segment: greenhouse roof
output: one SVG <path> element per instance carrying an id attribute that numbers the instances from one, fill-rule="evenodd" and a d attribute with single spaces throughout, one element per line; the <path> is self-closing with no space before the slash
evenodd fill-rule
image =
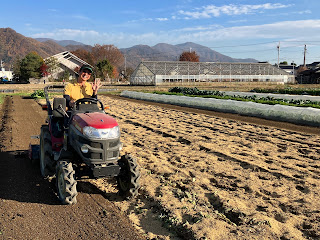
<path id="1" fill-rule="evenodd" d="M 149 75 L 225 75 L 229 74 L 234 75 L 289 75 L 287 72 L 268 63 L 241 63 L 219 62 L 203 62 L 169 61 L 142 61 L 138 66 L 134 73 L 138 74 L 141 73 Z"/>

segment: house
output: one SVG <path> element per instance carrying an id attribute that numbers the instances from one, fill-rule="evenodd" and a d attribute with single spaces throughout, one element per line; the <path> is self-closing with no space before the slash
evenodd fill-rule
<path id="1" fill-rule="evenodd" d="M 11 71 L 6 71 L 4 67 L 3 66 L 3 62 L 4 61 L 0 60 L 0 76 L 1 82 L 4 81 L 11 81 L 13 77 L 13 72 Z"/>
<path id="2" fill-rule="evenodd" d="M 49 76 L 55 78 L 53 79 L 58 79 L 60 76 L 66 72 L 70 74 L 70 79 L 78 77 L 77 76 L 77 71 L 83 64 L 91 65 L 79 58 L 73 54 L 67 51 L 65 51 L 44 59 L 47 60 L 50 58 L 55 58 L 58 62 L 58 68 Z M 49 77 L 44 78 L 45 79 Z"/>
<path id="3" fill-rule="evenodd" d="M 294 65 L 286 65 L 280 64 L 279 67 L 280 68 L 288 73 L 292 75 L 296 75 L 296 73 L 297 67 Z"/>

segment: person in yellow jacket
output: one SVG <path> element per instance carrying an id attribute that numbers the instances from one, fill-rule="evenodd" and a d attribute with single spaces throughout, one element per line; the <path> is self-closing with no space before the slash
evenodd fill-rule
<path id="1" fill-rule="evenodd" d="M 79 73 L 79 75 L 77 79 L 77 82 L 73 83 L 68 83 L 65 88 L 64 91 L 64 96 L 67 100 L 67 106 L 73 107 L 75 101 L 82 98 L 96 98 L 98 90 L 102 85 L 99 78 L 98 80 L 95 79 L 94 83 L 91 83 L 91 84 L 87 82 L 90 78 L 93 71 L 92 67 L 89 65 L 84 65 L 80 68 Z"/>

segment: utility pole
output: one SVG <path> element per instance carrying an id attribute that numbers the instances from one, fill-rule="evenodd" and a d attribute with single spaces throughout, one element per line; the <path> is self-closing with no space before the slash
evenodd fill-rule
<path id="1" fill-rule="evenodd" d="M 124 74 L 125 72 L 125 78 L 127 76 L 126 71 L 126 55 L 124 56 L 125 58 L 125 67 L 124 72 L 125 70 Z"/>
<path id="2" fill-rule="evenodd" d="M 279 43 L 277 47 L 278 53 L 278 63 L 277 64 L 279 69 L 279 64 L 280 50 L 280 40 Z"/>
<path id="3" fill-rule="evenodd" d="M 306 65 L 306 53 L 307 49 L 305 44 L 304 49 L 304 61 L 303 62 L 305 68 Z"/>
<path id="4" fill-rule="evenodd" d="M 292 61 L 293 71 L 293 75 L 295 75 L 295 68 L 294 61 Z"/>

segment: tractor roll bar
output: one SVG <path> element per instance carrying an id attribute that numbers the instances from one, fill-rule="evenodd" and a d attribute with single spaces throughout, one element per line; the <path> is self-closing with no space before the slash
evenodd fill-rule
<path id="1" fill-rule="evenodd" d="M 51 86 L 47 86 L 44 88 L 44 92 L 45 96 L 48 109 L 48 115 L 52 115 L 53 107 L 52 107 L 49 99 L 48 92 L 63 92 L 64 86 L 62 85 L 49 85 Z"/>

